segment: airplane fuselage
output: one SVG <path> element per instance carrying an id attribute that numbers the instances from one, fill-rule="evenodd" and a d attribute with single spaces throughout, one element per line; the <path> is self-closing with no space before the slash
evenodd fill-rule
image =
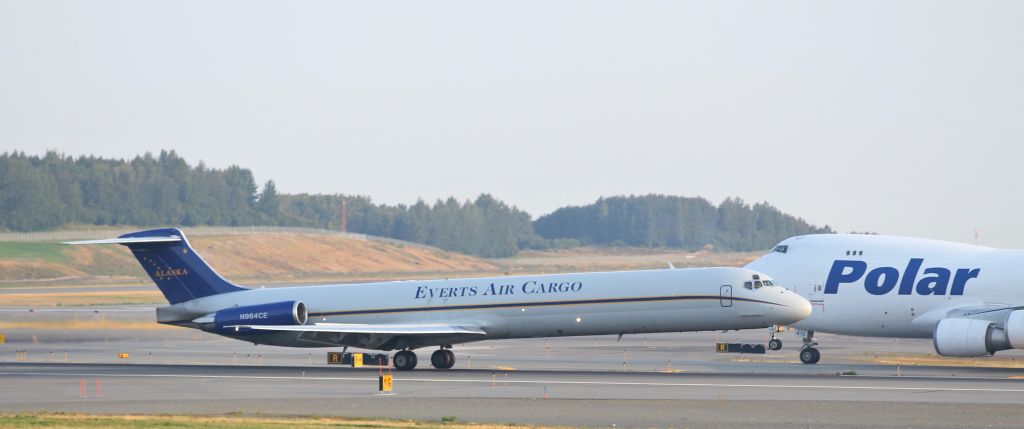
<path id="1" fill-rule="evenodd" d="M 785 240 L 772 252 L 745 267 L 764 272 L 810 301 L 813 309 L 811 316 L 791 326 L 804 330 L 849 335 L 888 337 L 931 338 L 937 323 L 957 309 L 977 309 L 976 313 L 983 313 L 986 307 L 1000 310 L 974 317 L 1001 322 L 1014 305 L 1024 304 L 1024 288 L 1018 286 L 1024 277 L 1024 251 L 995 249 L 965 244 L 901 237 L 839 234 L 800 236 Z"/>
<path id="2" fill-rule="evenodd" d="M 780 287 L 743 288 L 758 273 L 740 268 L 705 268 L 495 277 L 251 289 L 200 298 L 158 309 L 158 322 L 197 327 L 192 320 L 224 309 L 284 301 L 301 301 L 306 306 L 310 323 L 368 324 L 437 323 L 478 326 L 486 335 L 458 335 L 403 338 L 392 335 L 274 332 L 218 333 L 261 344 L 303 347 L 318 347 L 344 345 L 387 350 L 495 339 L 760 328 L 782 320 L 792 322 L 805 315 L 806 301 Z"/>

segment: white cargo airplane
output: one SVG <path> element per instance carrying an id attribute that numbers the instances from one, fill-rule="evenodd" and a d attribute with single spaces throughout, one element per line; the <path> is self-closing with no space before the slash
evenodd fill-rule
<path id="1" fill-rule="evenodd" d="M 192 248 L 179 229 L 159 229 L 126 234 L 116 239 L 73 242 L 67 244 L 126 244 L 171 304 L 157 309 L 157 322 L 194 328 L 253 343 L 293 347 L 325 347 L 350 346 L 380 350 L 399 350 L 392 359 L 396 369 L 409 370 L 417 365 L 416 348 L 439 346 L 431 357 L 431 364 L 438 369 L 452 368 L 454 361 L 451 344 L 493 339 L 764 328 L 776 324 L 792 324 L 811 313 L 809 302 L 756 272 L 740 268 L 711 268 L 541 275 L 250 289 L 232 284 L 214 272 Z M 741 288 L 742 283 L 756 280 L 764 288 Z"/>
<path id="2" fill-rule="evenodd" d="M 803 348 L 799 356 L 803 363 L 816 364 L 821 357 L 812 334 L 819 332 L 863 336 L 909 338 L 932 338 L 936 352 L 944 356 L 965 357 L 988 356 L 1002 350 L 1024 348 L 1024 291 L 1019 284 L 1024 272 L 1024 251 L 995 249 L 973 245 L 904 237 L 848 234 L 796 236 L 783 241 L 771 252 L 744 267 L 765 273 L 811 301 L 813 308 L 812 316 L 792 325 L 803 332 Z M 773 335 L 768 349 L 778 350 L 782 343 Z"/>

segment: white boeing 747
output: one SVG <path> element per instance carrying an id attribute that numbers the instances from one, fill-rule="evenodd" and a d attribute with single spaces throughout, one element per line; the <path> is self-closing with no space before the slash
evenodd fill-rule
<path id="1" fill-rule="evenodd" d="M 67 244 L 123 244 L 130 249 L 171 305 L 157 309 L 158 323 L 190 327 L 257 344 L 297 347 L 327 347 L 348 346 L 397 352 L 392 359 L 397 370 L 411 370 L 418 364 L 414 348 L 439 347 L 431 356 L 431 364 L 438 369 L 452 368 L 455 358 L 450 345 L 492 339 L 765 328 L 774 324 L 792 324 L 811 313 L 809 302 L 757 272 L 740 268 L 709 268 L 517 276 L 250 289 L 234 285 L 212 270 L 189 244 L 179 229 L 158 229 L 123 235 L 116 239 L 73 242 Z M 757 281 L 758 288 L 743 288 L 743 283 Z"/>
<path id="2" fill-rule="evenodd" d="M 923 239 L 889 236 L 846 234 L 796 236 L 783 241 L 770 253 L 749 264 L 745 267 L 765 273 L 811 301 L 813 308 L 812 315 L 792 326 L 804 332 L 800 361 L 809 364 L 817 363 L 820 358 L 813 335 L 818 332 L 863 336 L 909 338 L 932 338 L 935 349 L 941 355 L 959 357 L 989 356 L 1000 350 L 1024 348 L 1024 290 L 1020 283 L 1024 275 L 1024 251 L 996 249 L 972 245 Z M 778 350 L 782 343 L 773 335 L 768 349 Z"/>

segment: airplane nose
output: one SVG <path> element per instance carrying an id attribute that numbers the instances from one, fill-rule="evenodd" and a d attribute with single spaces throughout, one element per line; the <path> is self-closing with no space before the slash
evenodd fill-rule
<path id="1" fill-rule="evenodd" d="M 785 292 L 788 309 L 787 315 L 793 318 L 784 324 L 794 323 L 810 316 L 812 312 L 812 308 L 811 304 L 808 300 L 793 292 L 787 290 Z"/>

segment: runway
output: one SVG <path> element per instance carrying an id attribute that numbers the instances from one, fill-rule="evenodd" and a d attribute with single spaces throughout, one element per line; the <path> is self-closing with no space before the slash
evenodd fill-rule
<path id="1" fill-rule="evenodd" d="M 502 423 L 632 427 L 699 426 L 737 427 L 755 420 L 761 426 L 906 427 L 1019 426 L 1024 400 L 1024 382 L 1011 378 L 974 377 L 866 376 L 571 371 L 423 370 L 396 374 L 394 395 L 377 395 L 377 369 L 187 365 L 17 363 L 0 365 L 0 411 L 50 410 L 113 413 L 257 413 L 279 415 L 335 415 L 436 420 L 443 416 L 457 416 L 461 420 Z M 84 380 L 85 398 L 81 397 Z"/>
<path id="2" fill-rule="evenodd" d="M 396 392 L 409 397 L 436 397 L 436 392 L 442 391 L 451 397 L 543 397 L 543 392 L 562 399 L 705 399 L 760 400 L 769 395 L 775 399 L 791 401 L 818 400 L 865 400 L 906 401 L 931 402 L 1024 404 L 1024 382 L 1015 378 L 964 377 L 807 375 L 739 373 L 735 374 L 573 371 L 427 370 L 394 373 L 395 383 L 410 387 Z M 336 394 L 356 397 L 376 393 L 377 376 L 382 370 L 374 368 L 234 367 L 214 366 L 95 364 L 24 364 L 0 364 L 0 375 L 7 381 L 27 380 L 41 384 L 55 379 L 126 380 L 125 385 L 162 383 L 165 379 L 177 382 L 213 383 L 213 387 L 204 389 L 214 399 L 229 396 L 272 398 L 303 394 L 309 384 L 317 383 L 337 387 Z M 150 399 L 172 399 L 181 397 L 182 392 L 154 390 L 145 392 Z M 234 385 L 273 383 L 273 389 L 236 389 Z"/>
<path id="3" fill-rule="evenodd" d="M 493 341 L 455 346 L 458 361 L 454 370 L 440 371 L 428 367 L 429 350 L 420 350 L 420 367 L 413 372 L 395 372 L 394 395 L 377 395 L 377 368 L 350 368 L 326 364 L 325 349 L 291 349 L 253 345 L 183 328 L 148 328 L 151 314 L 129 312 L 112 314 L 5 314 L 7 343 L 0 348 L 0 411 L 49 411 L 105 413 L 154 413 L 312 415 L 401 418 L 438 421 L 442 416 L 456 416 L 460 421 L 601 427 L 979 427 L 1019 427 L 1024 418 L 1024 370 L 1011 368 L 1022 355 L 1018 351 L 985 361 L 1004 368 L 880 364 L 884 360 L 908 361 L 929 356 L 930 342 L 820 335 L 823 360 L 819 365 L 802 365 L 796 358 L 799 343 L 791 333 L 783 337 L 786 349 L 764 355 L 741 355 L 714 353 L 715 341 L 760 342 L 765 332 L 695 333 Z M 80 329 L 52 328 L 55 318 Z M 121 361 L 117 353 L 128 353 L 130 357 Z"/>

